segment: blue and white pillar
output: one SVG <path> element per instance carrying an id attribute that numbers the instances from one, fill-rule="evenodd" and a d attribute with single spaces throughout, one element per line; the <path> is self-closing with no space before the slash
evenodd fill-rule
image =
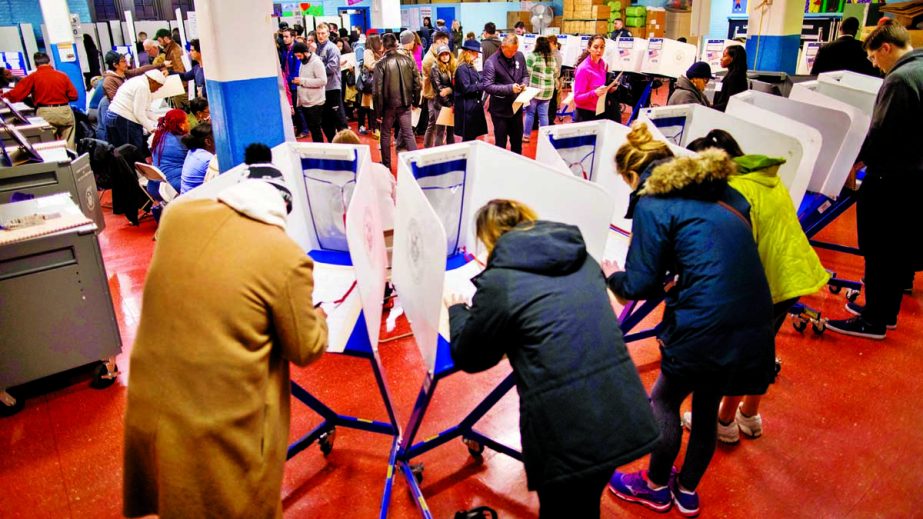
<path id="1" fill-rule="evenodd" d="M 290 119 L 289 112 L 283 113 L 280 95 L 278 57 L 272 39 L 274 28 L 271 19 L 273 0 L 195 0 L 199 39 L 201 43 L 212 124 L 220 170 L 224 172 L 243 162 L 245 147 L 259 141 L 273 148 L 286 140 L 284 117 Z"/>
<path id="2" fill-rule="evenodd" d="M 753 70 L 766 71 L 778 71 L 795 74 L 799 50 L 801 45 L 801 35 L 805 4 L 803 0 L 751 0 L 748 10 L 747 41 L 748 67 Z"/>
<path id="3" fill-rule="evenodd" d="M 39 0 L 47 35 L 46 48 L 57 70 L 66 74 L 74 85 L 78 94 L 78 100 L 70 104 L 81 111 L 86 110 L 86 96 L 85 81 L 80 63 L 77 49 L 75 45 L 75 37 L 71 22 L 70 12 L 66 0 Z"/>

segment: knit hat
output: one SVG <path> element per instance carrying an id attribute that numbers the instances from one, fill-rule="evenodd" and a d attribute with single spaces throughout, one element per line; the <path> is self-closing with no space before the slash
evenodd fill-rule
<path id="1" fill-rule="evenodd" d="M 469 39 L 464 41 L 462 45 L 462 49 L 465 50 L 481 53 L 481 45 L 478 41 L 473 39 Z"/>
<path id="2" fill-rule="evenodd" d="M 166 79 L 162 72 L 159 69 L 149 70 L 149 71 L 145 72 L 145 76 L 154 81 L 162 85 L 164 84 Z"/>
<path id="3" fill-rule="evenodd" d="M 400 40 L 401 45 L 405 45 L 409 44 L 414 43 L 415 39 L 414 33 L 409 30 L 405 30 L 400 33 L 399 41 Z"/>
<path id="4" fill-rule="evenodd" d="M 309 52 L 308 46 L 304 42 L 296 41 L 292 47 L 292 53 L 300 53 L 304 54 Z"/>
<path id="5" fill-rule="evenodd" d="M 713 78 L 710 66 L 707 62 L 700 61 L 692 64 L 687 70 L 685 74 L 688 79 L 693 79 L 697 78 L 704 79 L 711 79 Z"/>

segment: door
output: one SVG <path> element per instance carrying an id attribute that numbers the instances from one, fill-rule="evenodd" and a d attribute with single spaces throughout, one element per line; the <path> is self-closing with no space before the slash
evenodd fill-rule
<path id="1" fill-rule="evenodd" d="M 443 19 L 445 22 L 445 26 L 451 31 L 452 24 L 456 17 L 455 13 L 457 9 L 454 7 L 436 7 L 436 15 L 433 21 L 433 25 L 435 26 L 435 19 Z"/>
<path id="2" fill-rule="evenodd" d="M 339 8 L 338 12 L 342 18 L 348 18 L 349 25 L 345 27 L 350 31 L 353 26 L 359 27 L 362 33 L 366 33 L 370 27 L 369 8 L 367 7 L 351 7 L 347 8 Z"/>

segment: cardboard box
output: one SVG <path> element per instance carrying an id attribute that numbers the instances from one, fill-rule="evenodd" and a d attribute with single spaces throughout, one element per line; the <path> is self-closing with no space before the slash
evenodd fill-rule
<path id="1" fill-rule="evenodd" d="M 562 26 L 564 17 L 560 16 L 555 16 L 550 26 L 551 27 L 556 27 L 561 28 Z"/>
<path id="2" fill-rule="evenodd" d="M 604 6 L 597 5 L 592 7 L 592 14 L 591 18 L 597 20 L 608 20 L 611 12 L 609 6 Z"/>

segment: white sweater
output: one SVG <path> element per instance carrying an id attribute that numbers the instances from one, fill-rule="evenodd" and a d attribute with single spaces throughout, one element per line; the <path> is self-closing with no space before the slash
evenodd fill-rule
<path id="1" fill-rule="evenodd" d="M 310 107 L 322 105 L 326 102 L 325 88 L 327 83 L 326 69 L 324 62 L 316 55 L 311 55 L 307 64 L 301 64 L 299 71 L 299 85 L 297 89 L 297 97 L 296 106 L 301 107 Z"/>
<path id="2" fill-rule="evenodd" d="M 109 111 L 114 113 L 145 128 L 149 132 L 153 132 L 157 126 L 157 121 L 152 118 L 149 112 L 151 101 L 151 92 L 147 75 L 141 75 L 126 81 L 118 90 L 109 107 Z"/>

